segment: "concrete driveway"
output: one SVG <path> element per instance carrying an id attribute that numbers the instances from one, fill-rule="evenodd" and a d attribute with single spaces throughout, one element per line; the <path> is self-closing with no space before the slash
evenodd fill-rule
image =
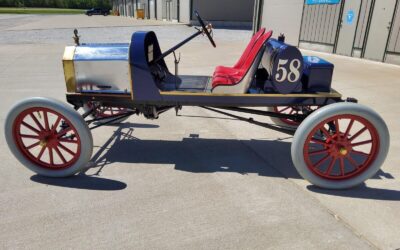
<path id="1" fill-rule="evenodd" d="M 163 49 L 167 49 L 193 32 L 193 28 L 182 25 L 162 25 L 116 17 L 59 16 L 28 16 L 0 15 L 0 142 L 0 249 L 52 249 L 59 248 L 100 249 L 119 248 L 144 249 L 400 249 L 400 151 L 399 122 L 400 67 L 343 57 L 304 51 L 304 54 L 318 54 L 336 65 L 333 86 L 346 96 L 352 96 L 379 112 L 387 122 L 391 133 L 391 149 L 382 170 L 364 185 L 350 190 L 330 191 L 316 188 L 305 181 L 296 173 L 290 158 L 290 136 L 234 120 L 197 108 L 184 108 L 178 117 L 172 110 L 153 121 L 135 116 L 120 126 L 103 127 L 93 131 L 95 147 L 93 168 L 73 178 L 51 179 L 38 176 L 24 168 L 10 153 L 5 142 L 3 128 L 6 114 L 14 102 L 33 96 L 46 96 L 64 100 L 65 86 L 61 62 L 64 45 L 72 44 L 72 33 L 75 23 L 79 23 L 82 41 L 128 42 L 132 32 L 143 29 L 156 31 Z M 251 31 L 215 30 L 217 49 L 213 49 L 206 38 L 200 37 L 180 50 L 182 54 L 180 73 L 185 74 L 212 74 L 215 65 L 232 65 L 240 55 L 251 35 Z M 98 26 L 92 28 L 94 17 L 100 20 Z M 168 62 L 172 70 L 174 60 L 169 57 Z M 55 20 L 65 20 L 58 24 Z M 65 21 L 74 18 L 69 24 Z"/>

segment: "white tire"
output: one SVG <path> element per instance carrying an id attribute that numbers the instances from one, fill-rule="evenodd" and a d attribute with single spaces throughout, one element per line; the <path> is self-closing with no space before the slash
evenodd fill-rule
<path id="1" fill-rule="evenodd" d="M 18 160 L 26 167 L 37 174 L 50 177 L 65 177 L 73 175 L 83 169 L 91 159 L 93 147 L 93 142 L 92 135 L 86 123 L 79 113 L 68 105 L 57 100 L 48 98 L 34 97 L 22 101 L 13 106 L 6 118 L 5 125 L 5 134 L 6 140 L 11 151 Z"/>
<path id="2" fill-rule="evenodd" d="M 388 128 L 383 120 L 376 112 L 369 108 L 359 104 L 351 103 L 336 103 L 321 108 L 314 112 L 303 121 L 295 132 L 291 149 L 292 160 L 296 169 L 302 177 L 317 186 L 330 189 L 344 189 L 359 185 L 376 174 L 386 158 L 389 149 L 390 139 Z"/>

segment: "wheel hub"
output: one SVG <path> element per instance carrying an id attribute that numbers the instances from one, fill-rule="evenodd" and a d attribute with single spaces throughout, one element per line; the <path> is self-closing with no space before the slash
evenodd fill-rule
<path id="1" fill-rule="evenodd" d="M 43 139 L 43 140 L 40 141 L 39 145 L 42 147 L 46 147 L 47 145 L 47 141 Z"/>
<path id="2" fill-rule="evenodd" d="M 39 136 L 40 140 L 39 145 L 42 147 L 55 147 L 58 143 L 57 133 L 55 130 L 54 132 L 50 131 L 43 131 Z"/>
<path id="3" fill-rule="evenodd" d="M 352 149 L 351 144 L 348 139 L 341 134 L 342 135 L 335 135 L 326 140 L 326 143 L 329 145 L 327 146 L 330 152 L 330 155 L 334 157 L 346 157 L 348 154 Z"/>
<path id="4" fill-rule="evenodd" d="M 342 149 L 341 147 L 339 151 L 342 156 L 346 156 L 348 154 L 348 150 L 346 148 L 342 147 Z"/>

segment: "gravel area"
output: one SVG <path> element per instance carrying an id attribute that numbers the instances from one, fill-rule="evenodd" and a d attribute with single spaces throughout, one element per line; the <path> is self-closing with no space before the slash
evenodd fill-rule
<path id="1" fill-rule="evenodd" d="M 102 27 L 86 27 L 78 28 L 81 38 L 81 42 L 93 43 L 126 42 L 130 42 L 131 35 L 136 31 L 143 30 L 152 30 L 156 33 L 159 40 L 165 42 L 175 42 L 184 39 L 195 32 L 194 28 L 183 24 L 177 25 L 166 25 L 162 22 L 158 25 L 145 25 L 141 22 L 137 22 L 135 26 L 130 27 L 122 26 Z M 0 40 L 0 44 L 70 44 L 74 41 L 72 39 L 74 27 L 64 28 L 47 28 L 32 30 L 21 30 L 9 29 L 12 27 L 24 25 L 31 22 L 40 21 L 41 15 L 29 15 L 25 16 L 17 15 L 0 15 L 0 29 L 1 33 Z M 245 38 L 250 38 L 252 32 L 247 30 L 214 29 L 214 35 L 216 42 L 230 42 L 241 41 Z M 193 42 L 198 43 L 208 43 L 208 40 L 198 36 Z M 71 14 L 70 18 L 77 18 Z"/>

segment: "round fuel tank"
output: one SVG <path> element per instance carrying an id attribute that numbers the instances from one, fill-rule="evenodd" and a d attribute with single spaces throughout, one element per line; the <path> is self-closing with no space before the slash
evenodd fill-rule
<path id="1" fill-rule="evenodd" d="M 303 73 L 303 58 L 301 53 L 296 47 L 286 44 L 275 39 L 271 39 L 267 42 L 265 51 L 262 60 L 262 65 L 267 71 L 269 75 L 269 81 L 276 92 L 280 93 L 285 94 L 296 92 L 300 92 L 302 89 L 302 85 L 301 80 Z"/>

